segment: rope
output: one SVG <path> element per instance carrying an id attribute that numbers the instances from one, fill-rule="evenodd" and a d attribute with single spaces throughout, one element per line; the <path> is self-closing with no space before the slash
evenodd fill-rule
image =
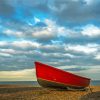
<path id="1" fill-rule="evenodd" d="M 90 89 L 90 85 L 89 84 L 89 89 L 91 93 L 93 93 L 91 87 Z"/>

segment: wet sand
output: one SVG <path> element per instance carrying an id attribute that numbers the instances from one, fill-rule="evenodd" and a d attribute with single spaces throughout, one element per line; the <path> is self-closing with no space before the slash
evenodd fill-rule
<path id="1" fill-rule="evenodd" d="M 0 100 L 100 100 L 100 86 L 91 86 L 92 92 L 90 90 L 84 91 L 67 90 L 63 90 L 49 89 L 41 87 L 32 86 L 20 85 L 0 85 Z"/>

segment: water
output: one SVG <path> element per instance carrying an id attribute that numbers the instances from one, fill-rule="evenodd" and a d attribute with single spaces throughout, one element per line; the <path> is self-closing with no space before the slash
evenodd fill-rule
<path id="1" fill-rule="evenodd" d="M 3 84 L 7 85 L 5 84 L 11 84 L 24 85 L 39 85 L 37 81 L 0 81 L 0 85 L 1 84 L 5 85 Z M 96 80 L 94 81 L 95 80 L 91 81 L 91 85 L 97 86 L 95 85 L 100 85 L 100 80 Z"/>
<path id="2" fill-rule="evenodd" d="M 37 81 L 0 81 L 0 84 L 7 85 L 11 85 L 9 84 L 16 85 L 39 85 Z"/>
<path id="3" fill-rule="evenodd" d="M 93 80 L 92 82 L 91 80 L 91 85 L 95 85 L 93 86 L 97 85 L 100 85 L 100 80 Z"/>

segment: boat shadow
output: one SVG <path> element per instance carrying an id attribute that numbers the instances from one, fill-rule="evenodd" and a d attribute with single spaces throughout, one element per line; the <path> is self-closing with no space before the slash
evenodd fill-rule
<path id="1" fill-rule="evenodd" d="M 85 95 L 80 98 L 80 100 L 100 100 L 100 91 L 96 92 L 92 92 Z"/>
<path id="2" fill-rule="evenodd" d="M 82 92 L 86 91 L 85 92 L 90 90 L 88 88 L 84 89 L 78 89 L 66 88 L 45 88 L 44 86 L 44 89 L 46 89 L 50 91 L 70 91 L 68 92 L 73 91 L 71 92 L 80 91 L 84 91 Z"/>

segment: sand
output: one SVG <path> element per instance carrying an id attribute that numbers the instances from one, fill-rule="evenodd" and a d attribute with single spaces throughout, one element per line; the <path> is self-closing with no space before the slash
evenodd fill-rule
<path id="1" fill-rule="evenodd" d="M 63 90 L 49 89 L 41 87 L 32 86 L 28 86 L 24 85 L 23 86 L 19 85 L 0 85 L 0 100 L 100 100 L 100 86 L 91 86 L 92 92 L 90 90 L 84 91 L 68 90 Z"/>

